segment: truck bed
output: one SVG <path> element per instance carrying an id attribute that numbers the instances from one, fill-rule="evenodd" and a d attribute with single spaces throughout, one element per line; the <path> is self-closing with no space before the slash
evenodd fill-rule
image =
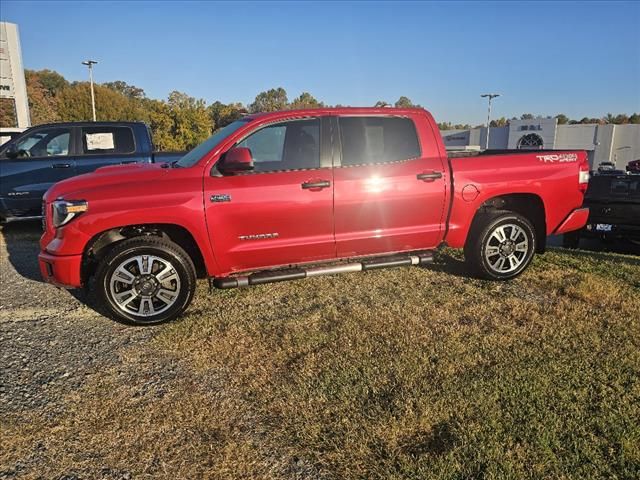
<path id="1" fill-rule="evenodd" d="M 543 149 L 538 150 L 506 149 L 490 149 L 488 150 L 475 150 L 453 151 L 447 151 L 448 158 L 457 158 L 468 157 L 487 156 L 512 155 L 538 153 L 554 153 L 573 152 L 576 150 L 565 150 Z"/>

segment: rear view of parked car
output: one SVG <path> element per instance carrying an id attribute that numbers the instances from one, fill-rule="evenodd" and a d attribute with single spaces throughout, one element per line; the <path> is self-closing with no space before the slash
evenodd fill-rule
<path id="1" fill-rule="evenodd" d="M 566 247 L 577 248 L 580 237 L 593 238 L 598 238 L 606 242 L 622 240 L 640 243 L 640 174 L 630 173 L 624 174 L 623 172 L 613 173 L 609 172 L 597 174 L 591 177 L 585 197 L 585 204 L 590 212 L 588 221 L 584 229 L 566 235 L 564 242 Z"/>

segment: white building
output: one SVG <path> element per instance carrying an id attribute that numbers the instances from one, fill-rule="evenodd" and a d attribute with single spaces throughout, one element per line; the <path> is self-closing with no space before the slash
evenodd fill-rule
<path id="1" fill-rule="evenodd" d="M 28 128 L 30 124 L 29 108 L 28 103 L 26 85 L 22 60 L 18 28 L 16 24 L 5 22 L 0 22 L 0 98 L 6 98 L 14 100 L 17 123 L 14 127 L 21 128 Z"/>
<path id="2" fill-rule="evenodd" d="M 623 169 L 629 161 L 640 159 L 640 125 L 600 125 L 596 124 L 558 125 L 555 118 L 538 118 L 529 120 L 511 120 L 509 126 L 490 128 L 489 149 L 579 149 L 588 151 L 591 167 L 595 168 L 602 162 L 614 162 L 619 169 Z M 440 131 L 447 149 L 480 149 L 485 147 L 487 130 L 483 127 L 466 130 L 454 130 Z"/>

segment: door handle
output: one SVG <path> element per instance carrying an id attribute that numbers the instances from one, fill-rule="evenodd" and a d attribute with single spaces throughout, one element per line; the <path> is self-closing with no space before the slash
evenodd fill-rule
<path id="1" fill-rule="evenodd" d="M 130 161 L 126 161 L 120 162 L 121 165 L 128 164 L 133 164 L 138 162 L 135 160 L 128 160 Z"/>
<path id="2" fill-rule="evenodd" d="M 320 180 L 316 181 L 311 181 L 300 184 L 303 189 L 320 189 L 330 187 L 330 181 L 324 180 Z"/>
<path id="3" fill-rule="evenodd" d="M 417 179 L 420 180 L 429 182 L 437 179 L 442 178 L 442 172 L 432 172 L 426 173 L 426 172 L 417 175 Z"/>
<path id="4" fill-rule="evenodd" d="M 71 164 L 67 163 L 61 163 L 57 164 L 54 164 L 53 163 L 52 168 L 70 168 L 71 166 Z"/>

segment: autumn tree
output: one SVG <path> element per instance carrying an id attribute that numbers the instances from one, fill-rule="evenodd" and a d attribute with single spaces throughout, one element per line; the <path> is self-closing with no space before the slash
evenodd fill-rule
<path id="1" fill-rule="evenodd" d="M 280 87 L 279 88 L 273 89 L 259 93 L 255 98 L 254 102 L 249 107 L 249 111 L 253 113 L 262 112 L 269 112 L 287 109 L 288 101 L 287 94 L 284 88 Z"/>
<path id="2" fill-rule="evenodd" d="M 129 98 L 118 92 L 99 84 L 94 84 L 96 119 L 104 121 L 146 121 L 148 116 L 141 102 L 134 102 Z M 88 82 L 74 82 L 68 87 L 63 89 L 57 97 L 58 113 L 62 121 L 89 121 L 92 117 L 91 97 L 90 86 Z"/>
<path id="3" fill-rule="evenodd" d="M 14 99 L 8 98 L 0 98 L 0 127 L 5 128 L 13 128 L 17 126 L 17 119 Z"/>

